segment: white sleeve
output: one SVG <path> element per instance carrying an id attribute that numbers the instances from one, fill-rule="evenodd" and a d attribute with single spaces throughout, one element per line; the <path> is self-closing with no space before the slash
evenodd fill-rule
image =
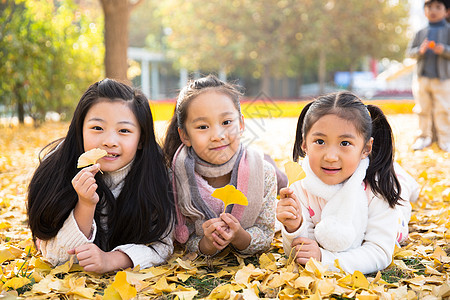
<path id="1" fill-rule="evenodd" d="M 368 223 L 364 239 L 361 246 L 342 252 L 331 252 L 321 248 L 322 259 L 322 263 L 328 265 L 328 270 L 337 270 L 334 266 L 334 262 L 337 258 L 341 267 L 347 272 L 352 273 L 356 270 L 358 270 L 365 274 L 375 272 L 386 268 L 391 262 L 395 246 L 398 224 L 398 216 L 396 210 L 389 207 L 387 202 L 374 196 L 369 206 Z"/>
<path id="2" fill-rule="evenodd" d="M 92 236 L 88 239 L 79 228 L 72 211 L 62 227 L 54 238 L 47 240 L 41 240 L 39 247 L 42 253 L 43 257 L 47 260 L 54 266 L 62 264 L 69 260 L 71 256 L 66 252 L 84 244 L 92 243 L 95 239 L 97 228 L 94 220 L 92 226 Z"/>
<path id="3" fill-rule="evenodd" d="M 141 269 L 143 269 L 158 265 L 165 263 L 172 254 L 174 249 L 173 244 L 173 238 L 172 233 L 164 238 L 161 242 L 157 242 L 153 243 L 149 246 L 141 244 L 129 244 L 121 245 L 116 247 L 111 251 L 120 251 L 126 254 L 132 261 L 134 267 L 139 265 Z"/>
<path id="4" fill-rule="evenodd" d="M 282 236 L 283 248 L 286 256 L 289 256 L 291 251 L 291 246 L 294 239 L 298 237 L 304 237 L 315 240 L 314 233 L 314 225 L 310 216 L 308 212 L 308 208 L 304 205 L 307 203 L 307 199 L 304 199 L 305 196 L 301 190 L 301 181 L 297 181 L 289 187 L 294 190 L 294 193 L 301 202 L 302 216 L 302 223 L 300 227 L 296 231 L 291 233 L 287 232 L 283 225 L 281 230 Z"/>

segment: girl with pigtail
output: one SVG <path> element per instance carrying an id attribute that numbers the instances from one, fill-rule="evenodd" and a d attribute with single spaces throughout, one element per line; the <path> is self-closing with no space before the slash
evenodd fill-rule
<path id="1" fill-rule="evenodd" d="M 283 245 L 285 253 L 295 255 L 295 260 L 303 265 L 312 257 L 326 265 L 332 270 L 336 270 L 335 259 L 343 270 L 352 273 L 355 269 L 367 274 L 386 268 L 391 262 L 395 244 L 406 240 L 408 233 L 408 224 L 411 214 L 411 202 L 418 198 L 418 185 L 410 175 L 394 162 L 394 143 L 391 128 L 383 112 L 376 106 L 366 105 L 356 96 L 349 92 L 339 92 L 320 97 L 306 106 L 299 116 L 293 154 L 294 162 L 303 157 L 301 164 L 307 177 L 280 191 L 280 200 L 277 205 L 277 218 L 282 224 Z"/>
<path id="2" fill-rule="evenodd" d="M 244 119 L 241 112 L 239 99 L 241 94 L 236 87 L 220 80 L 212 75 L 189 82 L 181 91 L 178 97 L 174 114 L 166 135 L 164 149 L 168 163 L 172 169 L 173 189 L 177 212 L 177 223 L 174 234 L 177 241 L 184 244 L 189 252 L 197 252 L 201 255 L 212 256 L 229 247 L 243 254 L 255 254 L 269 249 L 274 236 L 275 216 L 275 202 L 277 191 L 277 183 L 274 167 L 265 160 L 261 151 L 242 145 L 241 138 L 244 128 Z M 246 195 L 248 202 L 247 206 L 237 204 L 229 205 L 224 213 L 224 203 L 211 195 L 215 190 L 226 185 L 232 185 Z"/>

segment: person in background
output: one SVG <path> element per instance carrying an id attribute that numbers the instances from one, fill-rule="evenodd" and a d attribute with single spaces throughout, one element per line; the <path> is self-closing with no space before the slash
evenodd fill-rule
<path id="1" fill-rule="evenodd" d="M 407 56 L 417 59 L 416 73 L 413 80 L 413 92 L 416 103 L 413 111 L 418 114 L 419 122 L 419 136 L 411 147 L 415 150 L 421 150 L 431 145 L 433 141 L 433 126 L 434 126 L 438 145 L 443 151 L 450 152 L 450 24 L 445 20 L 449 13 L 449 0 L 426 0 L 424 6 L 425 15 L 429 22 L 428 26 L 417 32 L 408 47 L 407 52 Z"/>

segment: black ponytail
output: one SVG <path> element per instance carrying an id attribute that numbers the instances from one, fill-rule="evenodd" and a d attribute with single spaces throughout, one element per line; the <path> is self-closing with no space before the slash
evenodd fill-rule
<path id="1" fill-rule="evenodd" d="M 305 157 L 306 153 L 304 152 L 302 148 L 303 140 L 303 125 L 306 113 L 307 113 L 313 102 L 309 102 L 303 109 L 298 119 L 297 125 L 296 136 L 293 149 L 293 161 L 297 162 L 299 157 Z"/>
<path id="2" fill-rule="evenodd" d="M 163 149 L 164 149 L 164 152 L 166 164 L 167 167 L 170 168 L 174 156 L 177 150 L 182 143 L 181 139 L 178 132 L 178 120 L 176 112 L 176 108 L 175 110 L 171 120 L 166 132 Z"/>
<path id="3" fill-rule="evenodd" d="M 357 96 L 350 92 L 343 92 L 333 93 L 322 96 L 306 105 L 299 116 L 293 152 L 293 160 L 298 161 L 299 156 L 305 157 L 306 153 L 303 151 L 302 146 L 304 139 L 315 122 L 325 115 L 333 114 L 345 120 L 352 122 L 363 137 L 365 143 L 369 142 L 370 138 L 374 140 L 371 154 L 369 155 L 370 163 L 366 173 L 365 181 L 371 188 L 376 195 L 384 198 L 388 202 L 390 207 L 394 207 L 400 200 L 401 187 L 394 171 L 394 144 L 392 130 L 384 114 L 378 107 L 371 105 L 366 106 Z"/>
<path id="4" fill-rule="evenodd" d="M 374 193 L 385 198 L 391 207 L 394 207 L 400 200 L 401 187 L 394 170 L 394 141 L 392 131 L 387 119 L 381 109 L 373 105 L 367 105 L 372 121 L 372 136 L 374 140 L 370 157 L 370 164 L 366 173 L 366 181 L 371 187 Z"/>

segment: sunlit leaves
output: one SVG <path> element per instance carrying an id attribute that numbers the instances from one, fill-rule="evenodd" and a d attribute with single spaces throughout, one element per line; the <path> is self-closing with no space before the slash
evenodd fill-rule
<path id="1" fill-rule="evenodd" d="M 164 265 L 141 270 L 137 268 L 101 275 L 85 272 L 73 260 L 57 267 L 51 267 L 34 249 L 29 230 L 26 226 L 26 185 L 37 164 L 38 151 L 51 140 L 64 136 L 68 124 L 45 124 L 40 130 L 29 127 L 9 128 L 3 127 L 0 131 L 0 211 L 0 240 L 0 288 L 4 295 L 18 295 L 23 298 L 121 299 L 129 297 L 183 299 L 210 298 L 255 299 L 260 298 L 283 299 L 447 299 L 450 295 L 449 273 L 450 207 L 449 191 L 450 185 L 450 157 L 435 145 L 426 150 L 413 152 L 409 147 L 414 139 L 414 115 L 398 115 L 389 117 L 396 139 L 396 159 L 421 185 L 420 197 L 413 205 L 413 213 L 410 224 L 410 234 L 406 244 L 395 250 L 392 265 L 376 274 L 347 273 L 343 271 L 333 272 L 319 262 L 311 260 L 304 266 L 299 266 L 283 254 L 280 235 L 276 234 L 271 251 L 252 257 L 246 257 L 232 252 L 214 259 L 206 259 L 196 254 L 188 254 L 178 247 L 173 257 Z M 292 138 L 297 120 L 285 119 L 282 126 L 275 126 L 264 134 L 264 143 L 258 144 L 274 157 L 278 164 L 282 166 L 290 159 Z M 162 121 L 156 127 L 165 129 Z M 292 132 L 287 132 L 286 128 L 293 128 Z"/>

